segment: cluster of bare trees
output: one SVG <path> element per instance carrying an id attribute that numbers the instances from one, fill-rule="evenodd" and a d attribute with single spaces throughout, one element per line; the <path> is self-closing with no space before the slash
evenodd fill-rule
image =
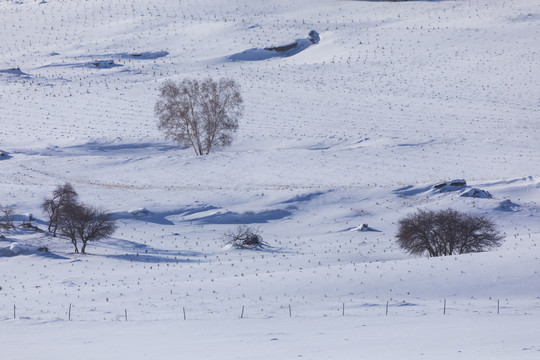
<path id="1" fill-rule="evenodd" d="M 398 223 L 397 242 L 400 247 L 411 254 L 418 255 L 426 254 L 431 257 L 481 252 L 501 245 L 503 237 L 492 220 L 482 215 L 472 215 L 452 209 L 437 210 L 420 210 L 401 219 Z M 74 247 L 76 253 L 79 253 L 79 243 L 82 244 L 80 253 L 85 254 L 88 243 L 111 237 L 117 227 L 116 222 L 111 213 L 99 208 L 83 204 L 78 199 L 78 195 L 71 184 L 67 183 L 56 188 L 51 197 L 44 200 L 42 208 L 49 218 L 49 225 L 48 229 L 55 237 L 58 233 L 69 238 Z M 247 226 L 239 226 L 236 230 L 225 234 L 229 243 L 236 247 L 243 248 L 256 248 L 263 245 L 262 238 L 255 229 Z M 13 227 L 13 207 L 0 206 L 0 228 L 8 229 Z"/>
<path id="2" fill-rule="evenodd" d="M 116 222 L 111 213 L 101 209 L 83 204 L 79 202 L 77 193 L 74 189 L 71 184 L 67 183 L 59 186 L 53 191 L 52 197 L 45 199 L 42 204 L 42 208 L 49 218 L 49 229 L 55 237 L 58 233 L 69 238 L 74 246 L 75 252 L 79 254 L 78 241 L 82 243 L 80 253 L 85 253 L 88 242 L 109 238 L 113 234 L 116 229 Z"/>
<path id="3" fill-rule="evenodd" d="M 167 81 L 161 86 L 158 100 L 153 111 L 158 118 L 158 128 L 164 132 L 167 137 L 184 146 L 191 146 L 197 155 L 206 155 L 211 151 L 231 144 L 233 134 L 238 128 L 238 121 L 243 111 L 243 101 L 238 84 L 233 79 L 222 79 L 218 81 L 208 78 L 204 80 L 186 79 L 180 82 Z M 400 220 L 397 237 L 399 246 L 410 253 L 418 255 L 440 256 L 484 251 L 500 245 L 503 238 L 492 221 L 484 216 L 475 216 L 449 209 L 436 212 L 421 210 Z M 262 243 L 262 238 L 250 227 L 239 227 L 236 232 L 230 232 L 224 235 L 233 246 L 249 249 Z"/>

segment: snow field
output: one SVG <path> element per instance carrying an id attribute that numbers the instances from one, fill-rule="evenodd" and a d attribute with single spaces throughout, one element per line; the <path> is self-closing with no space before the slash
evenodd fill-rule
<path id="1" fill-rule="evenodd" d="M 301 319 L 295 318 L 282 321 L 277 319 L 253 320 L 248 319 L 217 321 L 106 322 L 87 323 L 83 327 L 74 322 L 54 322 L 38 323 L 30 321 L 16 322 L 8 321 L 14 339 L 9 345 L 18 349 L 18 359 L 29 359 L 37 357 L 45 360 L 67 358 L 75 353 L 82 359 L 92 359 L 97 356 L 107 358 L 114 356 L 128 359 L 137 358 L 162 358 L 177 354 L 184 357 L 202 359 L 215 359 L 218 352 L 221 359 L 247 359 L 267 357 L 325 359 L 336 357 L 345 358 L 365 357 L 391 359 L 397 358 L 414 359 L 421 357 L 444 359 L 535 359 L 538 355 L 537 338 L 536 333 L 524 329 L 536 327 L 535 319 L 531 317 L 467 317 L 442 315 L 437 317 L 403 318 L 385 317 Z M 35 341 L 33 346 L 28 348 L 26 340 L 29 336 Z M 54 344 L 62 344 L 52 351 L 42 352 Z M 389 327 L 395 330 L 389 333 Z"/>
<path id="2" fill-rule="evenodd" d="M 540 144 L 538 140 L 540 101 L 538 48 L 540 5 L 528 0 L 412 1 L 408 2 L 318 1 L 88 1 L 0 1 L 0 150 L 10 156 L 0 158 L 0 204 L 14 206 L 19 220 L 33 213 L 37 227 L 47 227 L 39 205 L 59 183 L 72 182 L 82 201 L 111 209 L 121 225 L 112 239 L 89 245 L 87 256 L 75 255 L 67 240 L 20 229 L 1 231 L 0 246 L 0 327 L 4 329 L 0 344 L 7 359 L 92 357 L 110 358 L 112 353 L 126 359 L 172 357 L 179 354 L 187 358 L 284 358 L 401 358 L 534 359 L 538 356 L 539 258 Z M 234 145 L 205 157 L 195 157 L 192 150 L 165 141 L 157 129 L 153 109 L 161 81 L 186 77 L 232 77 L 241 84 L 246 107 Z M 419 208 L 451 208 L 492 217 L 507 236 L 503 246 L 490 252 L 433 259 L 411 257 L 395 246 L 396 221 Z M 227 57 L 249 49 L 283 45 L 306 37 L 311 29 L 318 31 L 322 41 L 291 57 L 256 61 L 232 61 Z M 241 223 L 256 227 L 270 247 L 265 252 L 226 249 L 223 234 Z M 432 185 L 456 178 L 466 179 L 468 187 L 488 191 L 494 198 L 462 197 L 460 191 L 438 192 Z M 373 231 L 359 231 L 365 222 Z M 49 253 L 36 250 L 45 245 Z"/>

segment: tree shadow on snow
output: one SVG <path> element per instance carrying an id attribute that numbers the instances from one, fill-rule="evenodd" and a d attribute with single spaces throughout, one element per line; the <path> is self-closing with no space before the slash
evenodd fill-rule
<path id="1" fill-rule="evenodd" d="M 20 68 L 16 67 L 18 68 L 0 69 L 0 75 L 5 74 L 9 77 L 13 77 L 25 79 L 30 79 L 31 77 L 32 76 L 28 74 L 23 72 Z"/>
<path id="2" fill-rule="evenodd" d="M 90 153 L 104 153 L 113 152 L 116 154 L 114 155 L 121 154 L 133 155 L 134 151 L 140 151 L 146 154 L 150 151 L 162 152 L 172 150 L 183 149 L 183 147 L 166 143 L 118 143 L 118 140 L 113 142 L 91 142 L 84 144 L 67 147 L 61 150 L 55 148 L 56 151 L 64 152 L 64 151 L 77 153 L 81 152 Z"/>
<path id="3" fill-rule="evenodd" d="M 142 52 L 130 53 L 108 54 L 113 57 L 117 56 L 121 58 L 127 59 L 146 60 L 152 60 L 164 57 L 170 54 L 166 51 L 160 51 L 158 52 Z"/>
<path id="4" fill-rule="evenodd" d="M 202 261 L 199 259 L 191 259 L 190 257 L 186 257 L 182 251 L 182 255 L 170 256 L 161 256 L 150 254 L 143 253 L 141 254 L 131 254 L 127 253 L 125 254 L 103 255 L 99 255 L 106 258 L 127 261 L 131 262 L 148 263 L 154 264 L 163 263 L 196 263 Z"/>
<path id="5" fill-rule="evenodd" d="M 102 241 L 95 245 L 101 248 L 113 249 L 118 253 L 114 254 L 95 254 L 89 253 L 88 256 L 96 256 L 133 262 L 150 263 L 180 263 L 199 262 L 203 259 L 205 254 L 200 252 L 188 250 L 171 250 L 154 248 L 146 244 L 142 244 L 138 242 L 115 238 Z"/>

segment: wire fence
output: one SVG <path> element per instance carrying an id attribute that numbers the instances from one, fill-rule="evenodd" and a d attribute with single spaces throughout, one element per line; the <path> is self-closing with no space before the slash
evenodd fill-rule
<path id="1" fill-rule="evenodd" d="M 337 317 L 341 316 L 356 317 L 390 316 L 469 315 L 540 315 L 540 299 L 532 300 L 518 300 L 500 299 L 484 300 L 442 299 L 430 301 L 410 302 L 403 301 L 399 302 L 388 301 L 384 302 L 332 302 L 275 304 L 249 303 L 245 305 L 211 304 L 200 303 L 196 305 L 176 306 L 154 304 L 150 305 L 126 304 L 107 304 L 93 305 L 73 303 L 59 304 L 49 304 L 47 308 L 39 309 L 27 306 L 10 305 L 4 304 L 0 306 L 0 319 L 14 319 L 23 320 L 27 319 L 48 321 L 53 320 L 80 321 L 131 321 L 188 320 L 233 319 L 299 318 Z"/>

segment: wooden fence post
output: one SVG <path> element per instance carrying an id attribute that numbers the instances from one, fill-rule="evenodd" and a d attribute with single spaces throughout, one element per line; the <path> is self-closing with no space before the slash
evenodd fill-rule
<path id="1" fill-rule="evenodd" d="M 444 316 L 446 313 L 446 299 L 444 299 L 443 314 Z"/>

